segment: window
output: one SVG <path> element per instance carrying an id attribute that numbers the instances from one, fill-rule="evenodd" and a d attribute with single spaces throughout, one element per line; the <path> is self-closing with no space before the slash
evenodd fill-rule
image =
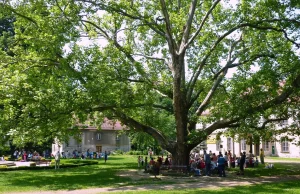
<path id="1" fill-rule="evenodd" d="M 287 139 L 282 139 L 281 142 L 281 152 L 289 152 L 289 143 Z"/>
<path id="2" fill-rule="evenodd" d="M 219 151 L 220 151 L 221 147 L 221 142 L 222 141 L 218 140 L 216 142 L 216 150 Z"/>
<path id="3" fill-rule="evenodd" d="M 279 124 L 281 126 L 287 126 L 288 124 L 288 120 L 281 120 Z"/>
<path id="4" fill-rule="evenodd" d="M 232 139 L 231 138 L 227 138 L 227 150 L 231 150 L 232 146 Z"/>
<path id="5" fill-rule="evenodd" d="M 241 150 L 246 150 L 246 141 L 247 140 L 243 139 L 241 141 Z"/>
<path id="6" fill-rule="evenodd" d="M 97 140 L 101 140 L 101 133 L 97 133 Z"/>
<path id="7" fill-rule="evenodd" d="M 263 148 L 265 151 L 269 151 L 270 147 L 270 142 L 269 141 L 265 141 L 263 147 Z"/>

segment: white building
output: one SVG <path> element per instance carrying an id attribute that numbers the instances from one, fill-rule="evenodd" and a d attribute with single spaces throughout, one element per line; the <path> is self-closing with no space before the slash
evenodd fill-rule
<path id="1" fill-rule="evenodd" d="M 245 151 L 248 154 L 251 149 L 254 155 L 258 156 L 261 148 L 265 151 L 265 156 L 293 157 L 300 157 L 300 146 L 297 145 L 298 142 L 300 142 L 300 136 L 293 136 L 285 134 L 281 134 L 273 139 L 277 139 L 273 141 L 263 141 L 261 137 L 259 144 L 252 143 L 252 149 L 245 139 L 238 138 L 238 135 L 233 138 L 222 135 L 219 135 L 227 129 L 221 129 L 223 130 L 218 130 L 211 134 L 207 140 L 207 141 L 200 143 L 203 145 L 197 148 L 205 149 L 212 152 L 217 154 L 221 151 L 223 154 L 230 150 L 232 154 L 236 154 L 236 156 L 240 156 L 240 153 Z M 294 122 L 290 119 L 281 122 L 281 123 L 276 125 L 277 130 L 283 127 L 289 126 Z M 196 128 L 203 128 L 200 124 Z M 292 140 L 294 141 L 289 141 L 288 139 Z"/>

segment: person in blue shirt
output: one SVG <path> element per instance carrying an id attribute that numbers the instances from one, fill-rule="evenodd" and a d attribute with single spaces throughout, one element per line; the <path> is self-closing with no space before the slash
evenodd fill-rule
<path id="1" fill-rule="evenodd" d="M 210 176 L 211 172 L 210 174 L 211 166 L 211 159 L 209 154 L 204 151 L 204 158 L 206 171 L 205 172 L 206 176 Z"/>
<path id="2" fill-rule="evenodd" d="M 225 170 L 225 165 L 226 161 L 222 154 L 220 154 L 218 160 L 217 159 L 219 173 L 219 177 L 226 177 Z"/>
<path id="3" fill-rule="evenodd" d="M 108 156 L 108 154 L 106 150 L 104 154 L 105 163 L 106 163 Z"/>

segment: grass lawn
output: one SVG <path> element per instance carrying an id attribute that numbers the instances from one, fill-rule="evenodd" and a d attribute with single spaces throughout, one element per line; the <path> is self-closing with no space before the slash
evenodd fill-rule
<path id="1" fill-rule="evenodd" d="M 284 193 L 295 194 L 300 194 L 300 185 L 299 181 L 289 181 L 287 182 L 275 183 L 265 184 L 261 184 L 246 186 L 226 187 L 215 189 L 207 189 L 203 188 L 195 189 L 169 190 L 171 191 L 163 190 L 155 190 L 143 191 L 125 192 L 121 192 L 124 194 L 133 194 L 137 193 L 142 194 L 196 194 L 200 193 L 211 194 L 241 194 L 239 193 L 246 194 L 280 194 Z"/>
<path id="2" fill-rule="evenodd" d="M 265 160 L 269 160 L 267 159 L 278 161 L 278 162 L 283 161 L 293 161 L 297 162 L 297 160 L 300 164 L 300 158 L 289 158 L 275 157 L 265 157 Z"/>
<path id="3" fill-rule="evenodd" d="M 117 171 L 132 169 L 136 168 L 136 156 L 110 156 L 106 164 L 105 164 L 103 159 L 99 161 L 99 165 L 94 165 L 84 166 L 73 168 L 64 168 L 57 170 L 52 169 L 42 170 L 30 170 L 10 171 L 0 172 L 0 193 L 4 193 L 16 191 L 27 191 L 50 190 L 70 190 L 87 188 L 98 187 L 107 187 L 114 186 L 121 183 L 124 184 L 128 184 L 131 180 L 130 178 L 120 177 L 116 175 Z M 64 161 L 62 158 L 61 162 L 69 163 L 71 159 Z M 76 159 L 73 161 L 76 162 Z"/>
<path id="4" fill-rule="evenodd" d="M 137 170 L 137 156 L 127 155 L 117 155 L 115 156 L 110 156 L 106 164 L 105 164 L 103 159 L 99 160 L 99 163 L 94 165 L 82 166 L 74 168 L 63 168 L 58 170 L 50 169 L 30 170 L 4 171 L 0 172 L 0 193 L 5 193 L 23 191 L 42 191 L 48 190 L 52 191 L 61 190 L 70 190 L 105 187 L 112 187 L 132 185 L 166 184 L 173 184 L 175 181 L 155 181 L 151 178 L 147 178 L 138 180 L 133 180 L 129 177 L 118 176 L 117 173 L 121 171 Z M 276 163 L 274 169 L 264 169 L 262 165 L 257 168 L 246 168 L 244 178 L 268 176 L 300 175 L 300 163 Z M 282 189 L 285 187 L 291 189 L 294 187 L 299 187 L 298 182 L 288 182 L 277 184 L 273 187 Z M 217 191 L 220 192 L 226 193 L 229 191 L 241 193 L 244 192 L 249 192 L 240 187 L 231 187 L 223 191 L 222 189 Z M 256 191 L 260 191 L 274 188 L 269 186 L 267 185 L 248 186 L 246 187 L 257 193 L 254 189 L 261 187 Z M 187 190 L 173 191 L 170 193 L 187 193 L 200 192 L 195 189 L 191 191 Z M 62 163 L 75 163 L 79 161 L 75 159 L 71 159 L 67 160 L 62 160 Z M 233 174 L 232 178 L 236 178 L 235 173 L 239 168 L 230 169 L 230 173 Z M 299 193 L 299 189 L 295 188 L 297 190 L 290 192 Z M 212 193 L 216 192 L 215 190 L 209 190 L 208 193 Z M 187 180 L 186 183 L 193 183 Z M 171 191 L 162 191 L 168 193 Z"/>
<path id="5" fill-rule="evenodd" d="M 252 177 L 271 176 L 275 176 L 294 175 L 300 175 L 300 162 L 298 163 L 281 163 L 279 162 L 274 164 L 274 168 L 272 169 L 266 169 L 264 165 L 259 165 L 258 167 L 252 168 L 245 168 L 245 177 Z M 239 168 L 233 168 L 228 170 L 232 172 L 232 173 L 237 172 L 238 172 Z"/>

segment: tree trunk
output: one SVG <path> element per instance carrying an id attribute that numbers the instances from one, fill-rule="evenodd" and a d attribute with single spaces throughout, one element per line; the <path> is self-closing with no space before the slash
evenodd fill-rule
<path id="1" fill-rule="evenodd" d="M 188 150 L 188 147 L 182 144 L 177 143 L 176 145 L 176 149 L 175 150 L 173 154 L 172 152 L 172 165 L 178 165 L 187 166 L 189 163 L 190 150 Z"/>
<path id="2" fill-rule="evenodd" d="M 173 86 L 173 103 L 174 113 L 176 124 L 176 130 L 177 138 L 175 148 L 173 152 L 173 163 L 177 165 L 188 165 L 189 159 L 189 154 L 190 150 L 188 148 L 187 141 L 188 129 L 187 131 L 188 117 L 188 111 L 186 99 L 185 80 L 184 57 L 184 53 L 181 55 L 175 55 L 172 60 L 173 60 L 174 75 Z"/>

